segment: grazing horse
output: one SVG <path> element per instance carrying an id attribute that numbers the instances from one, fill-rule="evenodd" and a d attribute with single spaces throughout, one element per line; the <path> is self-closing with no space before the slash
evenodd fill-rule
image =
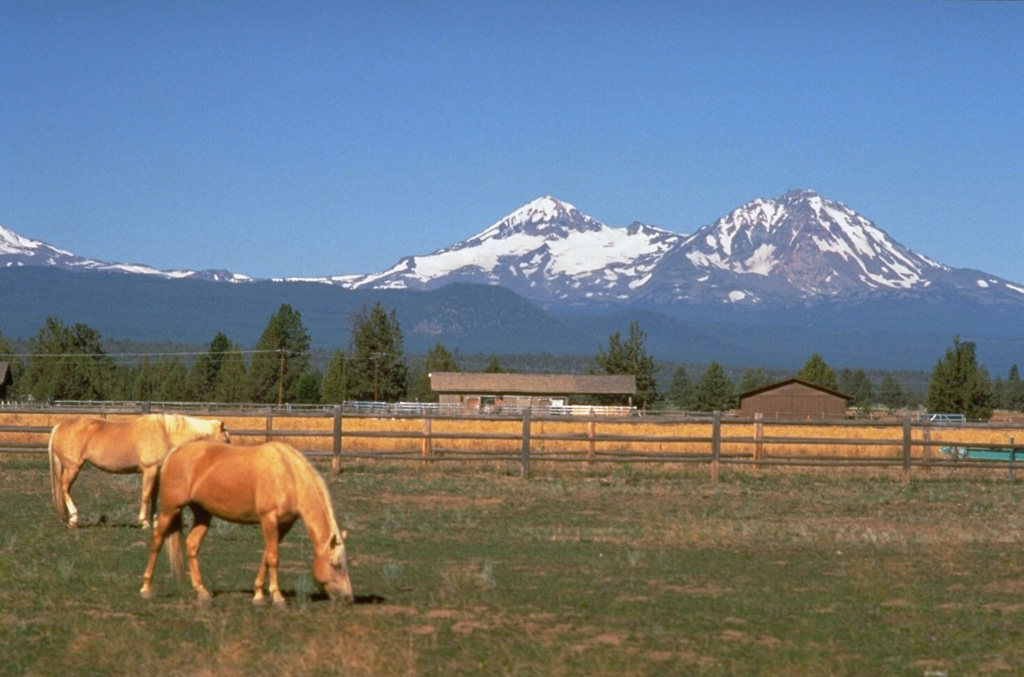
<path id="1" fill-rule="evenodd" d="M 261 525 L 265 548 L 254 584 L 254 603 L 264 601 L 263 585 L 269 572 L 269 591 L 274 604 L 281 604 L 285 601 L 278 584 L 279 544 L 299 518 L 303 521 L 314 549 L 313 577 L 333 600 L 354 601 L 344 541 L 346 534 L 338 529 L 325 482 L 300 452 L 285 443 L 271 442 L 256 446 L 234 446 L 205 441 L 198 441 L 175 448 L 164 462 L 159 475 L 159 508 L 141 593 L 144 598 L 152 597 L 151 584 L 159 551 L 166 537 L 172 567 L 177 578 L 183 576 L 182 531 L 182 510 L 189 505 L 195 520 L 186 540 L 191 582 L 201 601 L 209 601 L 213 596 L 202 584 L 198 556 L 200 546 L 214 516 L 236 523 Z"/>
<path id="2" fill-rule="evenodd" d="M 155 506 L 150 504 L 154 481 L 160 465 L 174 446 L 201 439 L 208 438 L 231 441 L 222 421 L 197 418 L 175 414 L 148 414 L 126 421 L 114 421 L 93 417 L 78 417 L 54 425 L 48 444 L 52 494 L 55 508 L 59 517 L 71 527 L 77 526 L 78 511 L 70 495 L 70 490 L 84 464 L 88 462 L 105 471 L 115 473 L 143 473 L 139 520 L 143 527 L 150 527 L 149 517 Z"/>

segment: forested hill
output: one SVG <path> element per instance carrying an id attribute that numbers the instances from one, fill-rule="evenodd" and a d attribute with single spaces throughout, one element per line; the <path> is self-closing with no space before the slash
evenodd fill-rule
<path id="1" fill-rule="evenodd" d="M 106 339 L 205 345 L 219 332 L 241 346 L 254 347 L 269 318 L 286 302 L 299 312 L 310 335 L 314 350 L 345 349 L 350 341 L 352 313 L 378 302 L 397 312 L 407 354 L 425 354 L 436 342 L 459 354 L 552 355 L 593 356 L 615 331 L 624 333 L 635 320 L 647 336 L 647 348 L 655 360 L 704 365 L 714 360 L 728 366 L 797 370 L 813 353 L 820 353 L 836 367 L 895 370 L 930 370 L 957 333 L 978 345 L 978 359 L 994 374 L 1005 374 L 1011 365 L 1024 362 L 1024 316 L 999 306 L 976 308 L 976 317 L 966 311 L 952 317 L 941 305 L 923 304 L 911 298 L 891 302 L 888 325 L 868 308 L 799 307 L 769 310 L 693 307 L 673 317 L 647 308 L 558 316 L 507 290 L 496 286 L 456 284 L 429 291 L 389 290 L 353 290 L 310 282 L 254 282 L 238 284 L 166 279 L 106 272 L 75 272 L 44 267 L 0 268 L 0 332 L 10 340 L 34 337 L 49 316 L 68 324 L 85 323 Z M 998 327 L 985 320 L 998 317 Z"/>

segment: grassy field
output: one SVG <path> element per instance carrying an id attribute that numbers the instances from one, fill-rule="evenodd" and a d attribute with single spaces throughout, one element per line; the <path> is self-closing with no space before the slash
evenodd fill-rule
<path id="1" fill-rule="evenodd" d="M 919 474 L 905 487 L 894 472 L 726 472 L 715 486 L 701 469 L 536 467 L 532 480 L 522 481 L 511 466 L 426 467 L 419 464 L 351 466 L 328 480 L 339 521 L 348 532 L 356 605 L 333 605 L 320 598 L 311 581 L 309 543 L 299 527 L 282 547 L 282 585 L 290 602 L 285 610 L 251 604 L 251 586 L 262 545 L 258 529 L 216 522 L 201 553 L 205 582 L 215 595 L 211 605 L 198 605 L 188 584 L 176 584 L 162 555 L 151 601 L 138 595 L 149 535 L 134 525 L 138 478 L 85 470 L 74 490 L 84 525 L 73 532 L 60 524 L 51 510 L 45 457 L 0 455 L 0 674 L 398 675 L 559 675 L 628 674 L 917 675 L 1012 674 L 1024 670 L 1024 514 L 1019 508 L 1020 488 L 1000 473 L 938 471 Z"/>

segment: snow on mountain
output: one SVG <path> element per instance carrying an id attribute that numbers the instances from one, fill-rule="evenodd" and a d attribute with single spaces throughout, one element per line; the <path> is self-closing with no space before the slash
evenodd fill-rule
<path id="1" fill-rule="evenodd" d="M 798 190 L 773 199 L 755 199 L 697 231 L 684 242 L 676 253 L 663 259 L 646 292 L 657 299 L 719 300 L 732 303 L 757 303 L 767 300 L 825 298 L 889 291 L 893 292 L 925 289 L 952 269 L 903 247 L 880 228 L 842 203 L 831 201 L 809 190 Z"/>
<path id="2" fill-rule="evenodd" d="M 251 280 L 248 277 L 223 270 L 192 271 L 188 270 L 159 270 L 142 264 L 108 263 L 78 256 L 40 241 L 28 239 L 0 225 L 0 267 L 49 266 L 72 270 L 90 270 L 149 275 L 170 279 L 192 279 L 214 281 L 230 281 L 237 282 Z"/>
<path id="3" fill-rule="evenodd" d="M 893 240 L 873 223 L 842 204 L 827 200 L 810 191 L 792 191 L 775 200 L 756 199 L 696 232 L 683 246 L 687 257 L 697 268 L 725 270 L 740 274 L 784 276 L 787 282 L 806 294 L 833 294 L 856 287 L 909 289 L 928 284 L 929 275 L 948 268 L 910 250 Z"/>
<path id="4" fill-rule="evenodd" d="M 568 204 L 549 196 L 533 200 L 466 240 L 425 255 L 407 256 L 380 273 L 319 278 L 290 277 L 276 280 L 329 284 L 351 289 L 391 289 L 428 290 L 459 282 L 503 286 L 544 307 L 636 303 L 653 309 L 681 304 L 717 303 L 751 305 L 804 303 L 815 300 L 846 300 L 928 294 L 935 298 L 956 296 L 976 302 L 1024 302 L 1024 287 L 979 271 L 952 268 L 909 250 L 868 219 L 846 206 L 807 190 L 797 190 L 773 199 L 757 198 L 687 236 L 638 222 L 626 227 L 609 227 Z M 241 282 L 252 278 L 226 271 L 157 270 L 146 265 L 100 263 L 18 235 L 0 226 L 0 267 L 45 265 L 77 270 L 104 270 L 180 279 Z"/>
<path id="5" fill-rule="evenodd" d="M 550 197 L 542 197 L 527 204 L 467 240 L 424 256 L 407 257 L 382 273 L 359 276 L 339 276 L 331 280 L 350 288 L 427 289 L 458 281 L 502 285 L 535 299 L 611 298 L 628 296 L 631 288 L 643 282 L 663 255 L 677 247 L 684 236 L 636 222 L 627 228 L 612 228 L 582 213 L 572 205 Z"/>

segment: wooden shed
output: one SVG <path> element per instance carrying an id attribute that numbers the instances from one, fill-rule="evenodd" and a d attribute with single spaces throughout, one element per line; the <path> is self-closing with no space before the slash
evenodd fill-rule
<path id="1" fill-rule="evenodd" d="M 9 363 L 5 361 L 0 361 L 0 401 L 7 400 L 7 388 L 13 384 L 13 378 L 11 372 Z"/>
<path id="2" fill-rule="evenodd" d="M 839 392 L 795 378 L 744 393 L 739 396 L 741 415 L 748 416 L 762 414 L 765 418 L 786 419 L 843 419 L 846 414 L 846 404 L 850 397 Z"/>
<path id="3" fill-rule="evenodd" d="M 438 394 L 441 404 L 459 404 L 474 410 L 505 406 L 559 407 L 567 405 L 572 395 L 623 395 L 632 396 L 636 391 L 636 378 L 632 375 L 527 374 L 438 372 L 431 372 L 429 376 L 432 390 Z"/>

